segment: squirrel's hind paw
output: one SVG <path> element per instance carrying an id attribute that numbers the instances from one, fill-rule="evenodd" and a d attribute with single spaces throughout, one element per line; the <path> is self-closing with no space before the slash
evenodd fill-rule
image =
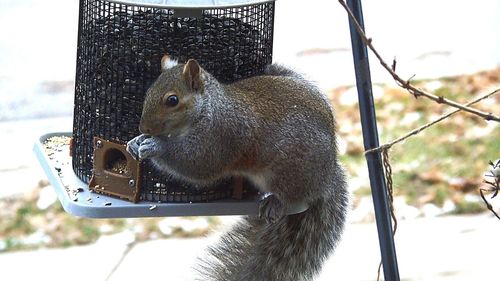
<path id="1" fill-rule="evenodd" d="M 259 216 L 261 219 L 265 219 L 268 223 L 273 223 L 286 215 L 285 212 L 285 208 L 283 204 L 275 195 L 271 194 L 260 201 L 259 210 Z"/>

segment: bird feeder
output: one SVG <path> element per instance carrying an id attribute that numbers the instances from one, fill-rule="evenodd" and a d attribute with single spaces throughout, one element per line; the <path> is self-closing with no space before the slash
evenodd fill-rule
<path id="1" fill-rule="evenodd" d="M 275 4 L 273 0 L 258 1 L 228 0 L 213 1 L 197 0 L 185 1 L 151 0 L 80 0 L 75 88 L 73 133 L 43 135 L 35 147 L 38 156 L 57 190 L 66 210 L 76 215 L 90 217 L 127 217 L 237 214 L 257 214 L 260 196 L 248 181 L 238 178 L 227 179 L 212 186 L 201 188 L 176 180 L 170 175 L 157 171 L 149 161 L 136 162 L 125 150 L 126 143 L 139 134 L 138 127 L 146 91 L 161 72 L 160 62 L 163 55 L 168 54 L 182 62 L 194 58 L 219 81 L 227 83 L 263 73 L 265 66 L 272 62 L 274 11 Z M 53 157 L 56 153 L 67 149 L 71 157 L 67 162 Z M 53 144 L 53 138 L 65 138 L 69 141 L 56 149 L 46 144 Z M 56 170 L 54 165 L 65 165 Z"/>
<path id="2" fill-rule="evenodd" d="M 181 59 L 195 58 L 221 81 L 228 82 L 261 73 L 265 65 L 271 63 L 274 13 L 274 1 L 215 0 L 211 1 L 199 0 L 176 1 L 162 0 L 80 0 L 74 128 L 73 133 L 51 133 L 41 136 L 35 145 L 34 150 L 65 210 L 72 214 L 87 217 L 138 217 L 195 215 L 258 214 L 259 196 L 250 196 L 241 179 L 233 179 L 233 186 L 221 184 L 213 191 L 196 191 L 152 170 L 150 165 L 129 160 L 124 152 L 125 142 L 139 133 L 133 129 L 138 126 L 145 90 L 160 73 L 158 61 L 163 54 L 168 53 Z M 387 189 L 384 178 L 380 153 L 370 153 L 366 155 L 369 171 L 385 280 L 400 280 L 388 202 Z M 366 151 L 378 146 L 378 136 L 371 84 L 367 47 L 358 33 L 353 20 L 349 19 L 364 142 Z M 119 176 L 127 181 L 111 188 L 90 183 L 101 179 L 90 180 L 96 164 L 104 176 Z M 346 0 L 352 15 L 364 30 L 361 0 Z M 306 206 L 293 206 L 288 213 L 298 213 L 306 210 Z M 107 196 L 120 189 L 118 196 L 137 203 Z M 134 176 L 131 171 L 139 169 Z M 233 196 L 241 199 L 227 199 Z"/>

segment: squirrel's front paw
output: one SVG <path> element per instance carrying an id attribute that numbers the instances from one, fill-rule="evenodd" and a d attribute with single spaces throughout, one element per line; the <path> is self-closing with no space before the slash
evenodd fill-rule
<path id="1" fill-rule="evenodd" d="M 142 142 L 150 136 L 142 134 L 134 138 L 127 143 L 126 150 L 135 160 L 139 160 L 139 148 Z"/>
<path id="2" fill-rule="evenodd" d="M 141 161 L 142 160 L 154 157 L 161 156 L 163 153 L 165 149 L 162 147 L 163 145 L 162 141 L 157 138 L 153 137 L 149 137 L 149 138 L 144 139 L 141 143 L 138 149 L 138 157 Z"/>
<path id="3" fill-rule="evenodd" d="M 275 195 L 272 194 L 268 196 L 261 200 L 259 208 L 259 217 L 262 219 L 266 219 L 267 223 L 272 223 L 278 220 L 286 215 L 285 210 L 285 208 L 283 204 Z"/>

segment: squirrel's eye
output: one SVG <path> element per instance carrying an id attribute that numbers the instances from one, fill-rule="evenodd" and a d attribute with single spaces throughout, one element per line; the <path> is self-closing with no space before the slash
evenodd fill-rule
<path id="1" fill-rule="evenodd" d="M 179 102 L 179 100 L 177 96 L 175 95 L 169 95 L 166 99 L 165 101 L 166 105 L 171 106 L 176 106 Z"/>

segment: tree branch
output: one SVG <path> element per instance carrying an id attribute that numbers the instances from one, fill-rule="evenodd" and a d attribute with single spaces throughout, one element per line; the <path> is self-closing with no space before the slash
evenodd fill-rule
<path id="1" fill-rule="evenodd" d="M 377 58 L 379 62 L 389 73 L 400 87 L 405 89 L 416 98 L 421 97 L 421 96 L 432 100 L 438 103 L 442 103 L 479 116 L 488 121 L 493 121 L 500 122 L 500 117 L 493 114 L 484 112 L 461 104 L 449 99 L 439 96 L 433 94 L 417 88 L 412 85 L 410 79 L 406 80 L 400 77 L 395 71 L 396 63 L 394 59 L 392 66 L 389 66 L 374 47 L 372 43 L 372 39 L 367 37 L 361 26 L 350 9 L 349 8 L 344 0 L 338 0 L 347 12 L 363 42 L 372 52 Z"/>
<path id="2" fill-rule="evenodd" d="M 369 153 L 382 151 L 391 148 L 392 146 L 405 140 L 412 136 L 417 134 L 434 125 L 443 120 L 448 118 L 456 113 L 461 111 L 461 109 L 456 109 L 444 115 L 433 121 L 421 126 L 398 138 L 389 143 L 384 144 L 378 147 L 370 149 L 365 151 L 365 154 Z M 479 102 L 487 98 L 489 98 L 499 93 L 500 93 L 500 88 L 498 88 L 489 93 L 481 96 L 472 101 L 464 105 L 469 106 Z"/>

